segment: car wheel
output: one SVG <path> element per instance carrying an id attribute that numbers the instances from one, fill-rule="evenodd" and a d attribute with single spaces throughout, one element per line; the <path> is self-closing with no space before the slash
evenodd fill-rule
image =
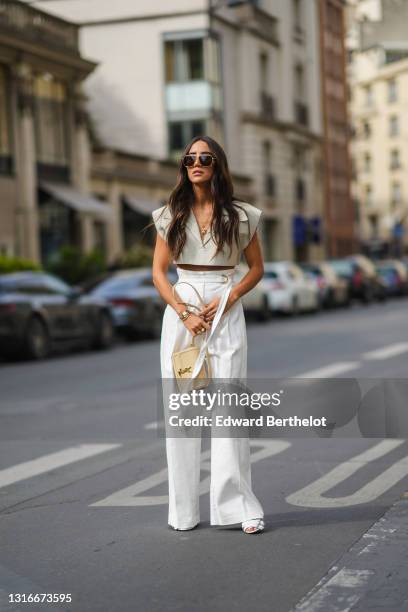
<path id="1" fill-rule="evenodd" d="M 299 315 L 300 311 L 298 298 L 296 297 L 295 296 L 292 300 L 292 305 L 291 314 L 292 316 L 296 316 Z"/>
<path id="2" fill-rule="evenodd" d="M 114 339 L 114 328 L 113 323 L 111 318 L 107 312 L 101 312 L 99 316 L 97 333 L 93 345 L 93 349 L 102 349 L 102 350 L 110 348 L 112 346 Z"/>
<path id="3" fill-rule="evenodd" d="M 37 316 L 33 316 L 29 321 L 26 329 L 24 341 L 24 354 L 31 359 L 39 360 L 45 358 L 50 354 L 51 348 L 51 341 L 48 330 L 45 323 Z"/>
<path id="4" fill-rule="evenodd" d="M 270 319 L 271 314 L 267 295 L 263 295 L 263 298 L 261 307 L 257 314 L 257 317 L 259 321 L 266 321 Z"/>
<path id="5" fill-rule="evenodd" d="M 161 337 L 162 325 L 162 314 L 159 310 L 155 314 L 155 315 L 151 324 L 150 332 L 150 336 L 154 339 L 158 339 Z"/>
<path id="6" fill-rule="evenodd" d="M 366 286 L 363 293 L 362 301 L 367 304 L 371 303 L 373 301 L 374 295 L 373 288 L 370 286 Z"/>

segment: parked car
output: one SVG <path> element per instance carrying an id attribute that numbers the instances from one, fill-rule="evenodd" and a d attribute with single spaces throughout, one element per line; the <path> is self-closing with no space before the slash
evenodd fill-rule
<path id="1" fill-rule="evenodd" d="M 111 304 L 115 330 L 129 340 L 147 336 L 155 338 L 160 338 L 163 313 L 166 306 L 153 283 L 152 268 L 136 268 L 120 270 L 112 273 L 109 277 L 91 289 L 89 295 L 96 298 L 103 298 Z M 177 281 L 177 275 L 173 272 L 169 272 L 169 280 L 173 284 Z"/>
<path id="2" fill-rule="evenodd" d="M 76 344 L 85 344 L 93 348 L 106 349 L 110 347 L 114 339 L 114 328 L 110 307 L 104 300 L 84 296 L 79 288 L 70 286 L 55 275 L 39 271 L 26 271 L 0 275 L 0 352 L 4 355 L 25 355 L 33 359 L 46 358 L 54 348 Z"/>
<path id="3" fill-rule="evenodd" d="M 387 286 L 387 291 L 389 295 L 396 296 L 402 296 L 408 294 L 408 271 L 404 263 L 398 260 L 389 259 L 391 260 L 383 260 L 376 263 L 376 268 L 378 272 L 383 279 Z"/>
<path id="4" fill-rule="evenodd" d="M 345 279 L 348 283 L 350 297 L 356 299 L 360 300 L 365 303 L 369 303 L 376 299 L 379 300 L 385 300 L 387 293 L 385 283 L 378 273 L 373 263 L 366 257 L 362 255 L 352 255 L 347 257 L 339 259 L 329 259 L 327 262 L 339 276 Z"/>
<path id="5" fill-rule="evenodd" d="M 264 279 L 262 279 L 254 288 L 242 296 L 241 300 L 245 311 L 259 320 L 264 321 L 269 319 L 271 315 L 267 293 Z M 240 263 L 237 268 L 237 283 L 248 271 L 248 267 L 246 264 Z"/>
<path id="6" fill-rule="evenodd" d="M 350 299 L 347 281 L 336 274 L 333 268 L 325 262 L 317 262 L 313 263 L 304 263 L 300 266 L 306 274 L 315 282 L 319 295 L 320 304 L 325 308 L 349 305 Z"/>
<path id="7" fill-rule="evenodd" d="M 272 312 L 286 313 L 295 315 L 300 312 L 310 311 L 315 312 L 320 308 L 318 290 L 314 282 L 308 278 L 298 265 L 289 261 L 282 261 L 278 262 L 265 262 L 264 267 L 265 271 L 263 281 L 263 287 L 268 297 L 269 307 Z"/>

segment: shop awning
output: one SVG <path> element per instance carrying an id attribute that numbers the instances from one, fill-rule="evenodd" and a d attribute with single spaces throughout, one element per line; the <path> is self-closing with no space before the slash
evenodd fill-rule
<path id="1" fill-rule="evenodd" d="M 124 200 L 128 206 L 138 213 L 146 216 L 150 216 L 153 210 L 157 209 L 163 205 L 160 201 L 143 198 L 136 197 L 125 194 L 123 197 Z"/>
<path id="2" fill-rule="evenodd" d="M 112 210 L 109 204 L 98 199 L 92 195 L 79 192 L 78 190 L 71 186 L 48 182 L 49 181 L 42 181 L 38 184 L 40 188 L 58 201 L 74 209 L 79 212 L 84 212 L 107 218 L 112 216 Z"/>

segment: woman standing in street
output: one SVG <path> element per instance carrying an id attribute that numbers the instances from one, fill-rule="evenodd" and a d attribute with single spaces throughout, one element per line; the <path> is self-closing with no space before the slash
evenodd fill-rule
<path id="1" fill-rule="evenodd" d="M 152 215 L 157 232 L 153 264 L 154 284 L 167 305 L 163 319 L 160 354 L 162 378 L 174 378 L 172 355 L 174 351 L 186 348 L 194 335 L 202 340 L 199 356 L 192 373 L 192 380 L 199 374 L 207 350 L 214 379 L 247 378 L 247 341 L 245 320 L 241 297 L 255 286 L 263 276 L 263 261 L 257 230 L 261 211 L 252 205 L 234 198 L 232 181 L 226 156 L 221 146 L 209 136 L 195 137 L 185 149 L 180 161 L 178 181 L 169 198 L 168 204 L 153 211 Z M 211 443 L 210 525 L 225 525 L 241 523 L 244 533 L 258 533 L 264 529 L 263 508 L 252 490 L 249 438 L 224 438 L 212 436 Z M 190 530 L 199 524 L 200 467 L 201 437 L 166 438 L 166 448 L 169 484 L 169 505 L 168 524 L 176 530 Z M 192 310 L 176 300 L 167 276 L 168 268 L 172 261 L 177 265 L 178 278 L 177 293 L 184 302 L 195 305 L 199 308 Z M 234 283 L 241 252 L 245 255 L 249 270 L 239 282 Z M 205 307 L 200 303 L 194 287 L 202 297 Z"/>

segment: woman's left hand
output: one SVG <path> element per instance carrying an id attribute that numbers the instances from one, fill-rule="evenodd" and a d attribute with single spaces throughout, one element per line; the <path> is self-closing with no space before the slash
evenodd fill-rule
<path id="1" fill-rule="evenodd" d="M 208 304 L 197 314 L 203 317 L 205 321 L 211 323 L 215 316 L 220 301 L 220 297 L 216 297 Z M 228 311 L 237 300 L 237 299 L 231 291 L 230 293 L 224 309 L 223 314 Z"/>

